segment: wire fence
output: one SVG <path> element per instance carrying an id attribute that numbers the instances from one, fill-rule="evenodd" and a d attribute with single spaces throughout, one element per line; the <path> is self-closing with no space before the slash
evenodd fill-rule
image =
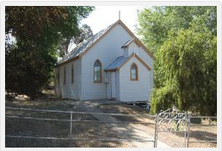
<path id="1" fill-rule="evenodd" d="M 166 112 L 161 113 L 156 116 L 154 116 L 147 114 L 135 114 L 131 115 L 127 114 L 107 113 L 84 112 L 49 110 L 37 109 L 17 108 L 7 107 L 6 110 L 5 126 L 6 136 L 6 147 L 125 147 L 129 148 L 142 147 L 193 147 L 217 147 L 217 118 L 208 116 L 191 116 L 187 114 L 180 113 Z"/>
<path id="2" fill-rule="evenodd" d="M 216 117 L 208 116 L 191 116 L 190 119 L 189 137 L 189 147 L 202 147 L 206 148 L 209 147 L 213 148 L 217 147 L 217 119 Z"/>
<path id="3" fill-rule="evenodd" d="M 46 110 L 31 109 L 21 108 L 6 108 L 6 147 L 139 147 L 142 145 L 145 147 L 153 147 L 154 141 L 154 128 L 155 123 L 153 119 L 155 117 L 148 115 L 135 115 L 119 114 L 97 113 L 91 113 L 68 111 Z"/>

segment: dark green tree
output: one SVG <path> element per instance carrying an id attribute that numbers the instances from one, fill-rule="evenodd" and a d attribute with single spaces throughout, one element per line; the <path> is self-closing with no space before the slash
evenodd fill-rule
<path id="1" fill-rule="evenodd" d="M 27 7 L 19 6 L 7 6 L 5 14 L 6 20 L 5 25 L 6 38 L 12 36 L 14 37 L 14 41 L 6 39 L 6 46 L 5 50 L 6 60 L 6 91 L 21 94 L 25 94 L 33 98 L 34 98 L 39 91 L 45 86 L 47 85 L 49 81 L 52 76 L 54 66 L 57 60 L 57 51 L 63 39 L 68 39 L 71 37 L 77 36 L 80 32 L 79 25 L 80 20 L 87 17 L 94 7 L 83 6 L 63 7 L 65 6 L 60 7 L 26 6 Z"/>

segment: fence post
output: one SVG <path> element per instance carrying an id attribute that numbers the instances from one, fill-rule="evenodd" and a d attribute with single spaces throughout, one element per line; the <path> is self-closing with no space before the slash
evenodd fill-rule
<path id="1" fill-rule="evenodd" d="M 73 114 L 72 116 L 72 111 L 70 111 L 70 143 L 69 147 L 71 145 L 72 139 L 72 118 Z"/>
<path id="2" fill-rule="evenodd" d="M 157 148 L 158 134 L 158 115 L 157 113 L 155 120 L 155 128 L 154 141 L 154 148 Z"/>
<path id="3" fill-rule="evenodd" d="M 186 112 L 184 121 L 185 123 L 185 130 L 183 130 L 184 132 L 184 147 L 187 148 L 187 142 L 188 128 L 188 115 Z"/>
<path id="4" fill-rule="evenodd" d="M 186 134 L 187 132 L 186 137 L 186 148 L 189 148 L 189 141 L 190 127 L 190 114 L 188 114 L 187 117 L 187 127 Z"/>

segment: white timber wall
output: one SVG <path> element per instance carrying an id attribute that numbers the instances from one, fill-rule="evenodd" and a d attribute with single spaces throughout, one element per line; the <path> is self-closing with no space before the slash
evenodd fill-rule
<path id="1" fill-rule="evenodd" d="M 138 47 L 137 44 L 135 44 L 134 42 L 129 45 L 129 50 L 130 54 L 134 52 L 135 53 L 151 68 L 151 71 L 148 72 L 150 72 L 149 77 L 149 93 L 151 94 L 154 84 L 154 78 L 153 73 L 154 75 L 153 70 L 154 72 L 153 65 L 153 59 L 148 55 L 149 54 L 144 51 L 147 51 L 142 48 L 143 47 Z"/>
<path id="2" fill-rule="evenodd" d="M 120 74 L 118 70 L 115 74 L 116 74 L 116 99 L 119 100 L 120 100 L 120 92 L 121 94 L 120 89 Z"/>
<path id="3" fill-rule="evenodd" d="M 111 72 L 105 72 L 106 76 L 107 80 L 106 78 L 107 82 L 106 84 L 107 84 L 106 88 L 107 92 L 106 90 L 107 93 L 106 96 L 107 94 L 107 99 L 111 99 Z"/>
<path id="4" fill-rule="evenodd" d="M 61 89 L 61 93 L 63 98 L 68 98 L 78 100 L 80 99 L 81 91 L 81 59 L 79 59 L 72 62 L 66 64 L 59 67 L 60 75 L 60 85 L 59 85 Z M 72 79 L 71 72 L 71 67 L 73 63 L 74 71 L 74 81 L 72 84 L 71 77 Z M 64 85 L 64 66 L 66 69 L 66 82 Z"/>
<path id="5" fill-rule="evenodd" d="M 93 68 L 94 62 L 98 59 L 101 61 L 102 65 L 102 70 L 104 70 L 104 69 L 118 57 L 123 55 L 123 51 L 121 47 L 126 41 L 131 39 L 132 38 L 125 30 L 121 25 L 117 25 L 108 33 L 86 53 L 82 56 L 82 91 L 81 100 L 103 99 L 107 98 L 106 89 L 106 85 L 104 82 L 104 75 L 105 75 L 104 71 L 102 73 L 102 83 L 94 83 L 93 78 Z"/>
<path id="6" fill-rule="evenodd" d="M 149 83 L 150 85 L 149 78 L 148 79 L 150 72 L 147 68 L 134 57 L 133 56 L 122 68 L 121 67 L 119 72 L 120 80 L 120 101 L 126 102 L 135 101 L 147 101 L 150 99 L 148 99 L 150 94 L 149 91 Z M 135 62 L 138 68 L 138 81 L 131 81 L 130 78 L 130 66 Z"/>

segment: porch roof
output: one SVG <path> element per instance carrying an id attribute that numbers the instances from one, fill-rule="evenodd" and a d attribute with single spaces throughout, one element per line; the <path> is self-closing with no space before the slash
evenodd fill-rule
<path id="1" fill-rule="evenodd" d="M 121 67 L 128 59 L 130 57 L 119 56 L 121 57 L 116 58 L 106 69 L 105 67 L 105 71 L 114 71 Z"/>
<path id="2" fill-rule="evenodd" d="M 138 54 L 132 53 L 131 55 L 127 57 L 125 56 L 121 56 L 115 59 L 108 67 L 104 69 L 105 72 L 109 72 L 107 71 L 113 72 L 118 70 L 129 60 L 133 57 L 134 57 L 140 62 L 149 70 L 151 70 L 151 69 L 141 58 L 136 55 Z"/>

